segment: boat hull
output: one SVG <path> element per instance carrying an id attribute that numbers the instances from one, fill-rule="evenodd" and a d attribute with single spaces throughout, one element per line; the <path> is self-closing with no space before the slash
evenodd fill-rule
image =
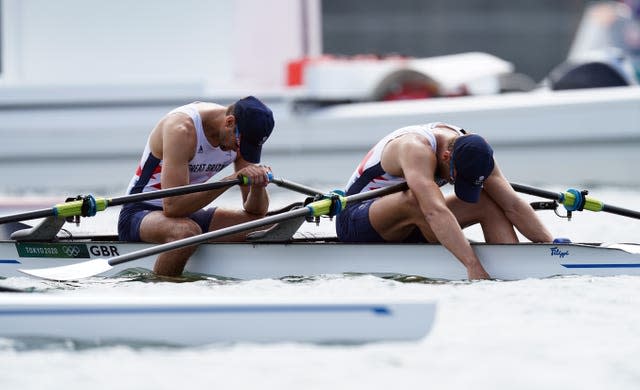
<path id="1" fill-rule="evenodd" d="M 190 272 L 244 280 L 330 274 L 356 273 L 382 275 L 415 275 L 427 278 L 451 280 L 461 280 L 467 278 L 466 269 L 448 250 L 437 244 L 353 244 L 333 242 L 305 242 L 295 241 L 291 243 L 221 243 L 201 245 L 186 265 L 186 271 Z M 493 278 L 509 280 L 550 277 L 560 275 L 591 275 L 595 276 L 640 275 L 640 244 L 612 244 L 608 245 L 588 244 L 495 244 L 473 243 L 473 247 L 485 268 Z M 107 258 L 128 253 L 145 248 L 152 244 L 106 241 L 76 241 L 48 243 L 19 243 L 12 241 L 1 241 L 0 246 L 0 277 L 25 276 L 17 270 L 63 266 L 98 258 Z M 152 256 L 115 266 L 103 276 L 111 276 L 133 267 L 152 269 L 156 257 Z"/>

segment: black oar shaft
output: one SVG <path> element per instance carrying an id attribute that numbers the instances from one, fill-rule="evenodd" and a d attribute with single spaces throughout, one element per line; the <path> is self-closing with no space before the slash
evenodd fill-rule
<path id="1" fill-rule="evenodd" d="M 398 192 L 403 191 L 408 189 L 408 185 L 405 181 L 391 186 L 357 194 L 351 195 L 347 197 L 347 204 L 352 203 L 358 202 Z"/>
<path id="2" fill-rule="evenodd" d="M 232 179 L 234 180 L 195 184 L 143 193 L 133 194 L 107 199 L 107 206 L 116 206 L 128 203 L 132 203 L 181 195 L 227 187 L 243 183 L 242 179 Z M 43 218 L 58 215 L 65 215 L 59 214 L 59 210 L 62 204 L 58 204 L 50 208 L 31 211 L 4 216 L 0 217 L 0 224 Z"/>
<path id="3" fill-rule="evenodd" d="M 233 179 L 233 180 L 213 182 L 209 183 L 194 184 L 148 192 L 133 194 L 112 198 L 109 201 L 109 206 L 115 206 L 127 203 L 132 203 L 163 198 L 167 197 L 176 196 L 222 188 L 240 184 L 242 183 L 242 179 Z"/>
<path id="4" fill-rule="evenodd" d="M 559 203 L 563 203 L 564 193 L 553 192 L 524 185 L 514 183 L 510 183 L 514 190 L 518 192 L 558 201 Z M 598 206 L 602 205 L 596 209 L 591 208 L 590 211 L 600 211 L 627 217 L 638 219 L 640 219 L 640 212 L 615 206 L 605 204 L 597 200 L 594 202 L 598 202 Z M 587 200 L 592 199 L 594 198 L 587 197 Z M 586 211 L 588 205 L 584 207 Z"/>
<path id="5" fill-rule="evenodd" d="M 0 217 L 0 224 L 3 224 L 12 222 L 16 222 L 40 218 L 44 218 L 55 215 L 54 208 L 49 208 L 45 209 L 31 211 Z"/>
<path id="6" fill-rule="evenodd" d="M 312 215 L 314 212 L 313 206 L 315 202 L 306 207 L 296 209 L 276 215 L 266 217 L 259 219 L 204 233 L 191 237 L 163 244 L 158 245 L 115 257 L 108 260 L 109 265 L 113 266 L 145 257 L 158 254 L 172 250 L 200 244 L 216 239 L 262 227 L 297 218 Z M 376 198 L 396 192 L 402 191 L 408 188 L 407 183 L 400 183 L 389 187 L 378 189 L 345 197 L 344 201 L 348 204 Z"/>
<path id="7" fill-rule="evenodd" d="M 510 183 L 513 189 L 517 192 L 524 193 L 530 195 L 537 196 L 548 199 L 559 201 L 562 195 L 558 193 L 524 185 L 514 183 Z"/>
<path id="8" fill-rule="evenodd" d="M 319 195 L 324 195 L 325 192 L 306 186 L 296 183 L 280 178 L 273 178 L 271 182 L 281 187 L 285 188 L 304 194 L 312 196 Z"/>
<path id="9" fill-rule="evenodd" d="M 635 211 L 605 204 L 602 209 L 601 211 L 632 218 L 640 219 L 640 212 Z"/>
<path id="10" fill-rule="evenodd" d="M 228 187 L 245 183 L 242 178 L 232 180 L 194 184 L 148 192 L 126 195 L 107 199 L 101 198 L 106 201 L 107 207 L 164 198 L 167 197 L 176 196 Z M 0 224 L 43 218 L 58 215 L 58 204 L 50 208 L 31 211 L 0 217 Z M 322 191 L 296 183 L 291 182 L 280 178 L 272 178 L 272 181 L 279 186 L 312 196 L 323 195 Z"/>
<path id="11" fill-rule="evenodd" d="M 172 250 L 200 244 L 216 239 L 280 222 L 298 217 L 302 217 L 307 216 L 310 212 L 309 208 L 303 208 L 297 209 L 281 214 L 267 217 L 239 224 L 179 240 L 147 248 L 134 252 L 112 258 L 107 262 L 112 266 L 149 256 L 158 254 Z"/>

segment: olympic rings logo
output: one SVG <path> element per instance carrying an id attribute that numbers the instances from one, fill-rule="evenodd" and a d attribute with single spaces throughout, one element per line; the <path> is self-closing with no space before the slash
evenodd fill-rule
<path id="1" fill-rule="evenodd" d="M 63 245 L 62 250 L 68 257 L 77 257 L 80 253 L 80 248 L 77 246 L 64 246 Z"/>

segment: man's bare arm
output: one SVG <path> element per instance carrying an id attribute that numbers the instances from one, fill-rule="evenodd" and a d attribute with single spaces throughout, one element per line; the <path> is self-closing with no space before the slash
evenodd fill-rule
<path id="1" fill-rule="evenodd" d="M 269 198 L 266 189 L 268 182 L 267 173 L 270 172 L 270 168 L 249 163 L 243 159 L 239 154 L 235 163 L 236 175 L 242 175 L 247 177 L 252 184 L 249 186 L 242 186 L 241 189 L 243 201 L 243 209 L 250 214 L 263 215 L 268 211 L 269 203 Z"/>
<path id="2" fill-rule="evenodd" d="M 160 157 L 163 161 L 161 181 L 163 188 L 172 188 L 189 184 L 189 163 L 195 152 L 196 139 L 195 128 L 189 118 L 167 117 L 168 122 L 160 124 L 162 132 L 161 136 L 162 153 Z M 206 206 L 227 189 L 226 188 L 201 192 L 165 198 L 163 200 L 163 213 L 169 217 L 185 217 Z"/>
<path id="3" fill-rule="evenodd" d="M 440 243 L 450 251 L 467 269 L 469 279 L 480 279 L 489 277 L 470 245 L 453 213 L 447 206 L 445 199 L 440 189 L 434 180 L 434 173 L 437 165 L 436 156 L 432 151 L 429 146 L 415 140 L 408 139 L 397 145 L 398 149 L 396 153 L 398 163 L 407 182 L 418 202 L 422 215 Z"/>
<path id="4" fill-rule="evenodd" d="M 499 168 L 496 164 L 492 173 L 485 181 L 484 185 L 484 189 L 487 193 L 498 205 L 504 211 L 506 216 L 517 229 L 528 239 L 533 242 L 549 242 L 553 241 L 553 237 L 538 217 L 532 207 L 520 196 L 513 189 Z"/>

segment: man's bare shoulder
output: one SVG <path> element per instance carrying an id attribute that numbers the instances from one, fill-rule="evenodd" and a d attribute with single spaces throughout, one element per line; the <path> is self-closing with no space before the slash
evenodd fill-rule
<path id="1" fill-rule="evenodd" d="M 226 110 L 227 107 L 216 103 L 208 102 L 199 102 L 195 104 L 198 108 L 198 110 L 219 110 L 221 109 Z"/>
<path id="2" fill-rule="evenodd" d="M 195 148 L 196 140 L 196 131 L 194 123 L 188 115 L 180 113 L 173 113 L 166 116 L 159 121 L 153 130 L 150 136 L 150 145 L 152 153 L 159 158 L 164 159 L 166 152 L 174 150 L 184 151 L 190 154 L 191 150 Z"/>
<path id="3" fill-rule="evenodd" d="M 175 112 L 165 116 L 165 117 L 160 120 L 159 124 L 161 124 L 163 128 L 182 127 L 191 128 L 195 128 L 194 122 L 188 114 L 180 112 Z"/>
<path id="4" fill-rule="evenodd" d="M 431 165 L 435 166 L 436 157 L 431 147 L 429 142 L 425 137 L 418 134 L 409 133 L 398 137 L 390 141 L 385 147 L 382 153 L 381 160 L 382 165 L 385 171 L 396 176 L 404 176 L 408 167 L 414 165 L 427 166 Z"/>
<path id="5" fill-rule="evenodd" d="M 386 146 L 383 153 L 387 153 L 397 155 L 401 155 L 406 153 L 415 154 L 413 153 L 424 154 L 433 154 L 433 150 L 429 141 L 425 136 L 415 133 L 407 133 L 392 139 Z"/>
<path id="6" fill-rule="evenodd" d="M 164 138 L 170 137 L 183 136 L 191 134 L 195 134 L 195 125 L 190 117 L 186 114 L 177 112 L 166 116 L 159 121 L 154 130 L 157 136 Z"/>

